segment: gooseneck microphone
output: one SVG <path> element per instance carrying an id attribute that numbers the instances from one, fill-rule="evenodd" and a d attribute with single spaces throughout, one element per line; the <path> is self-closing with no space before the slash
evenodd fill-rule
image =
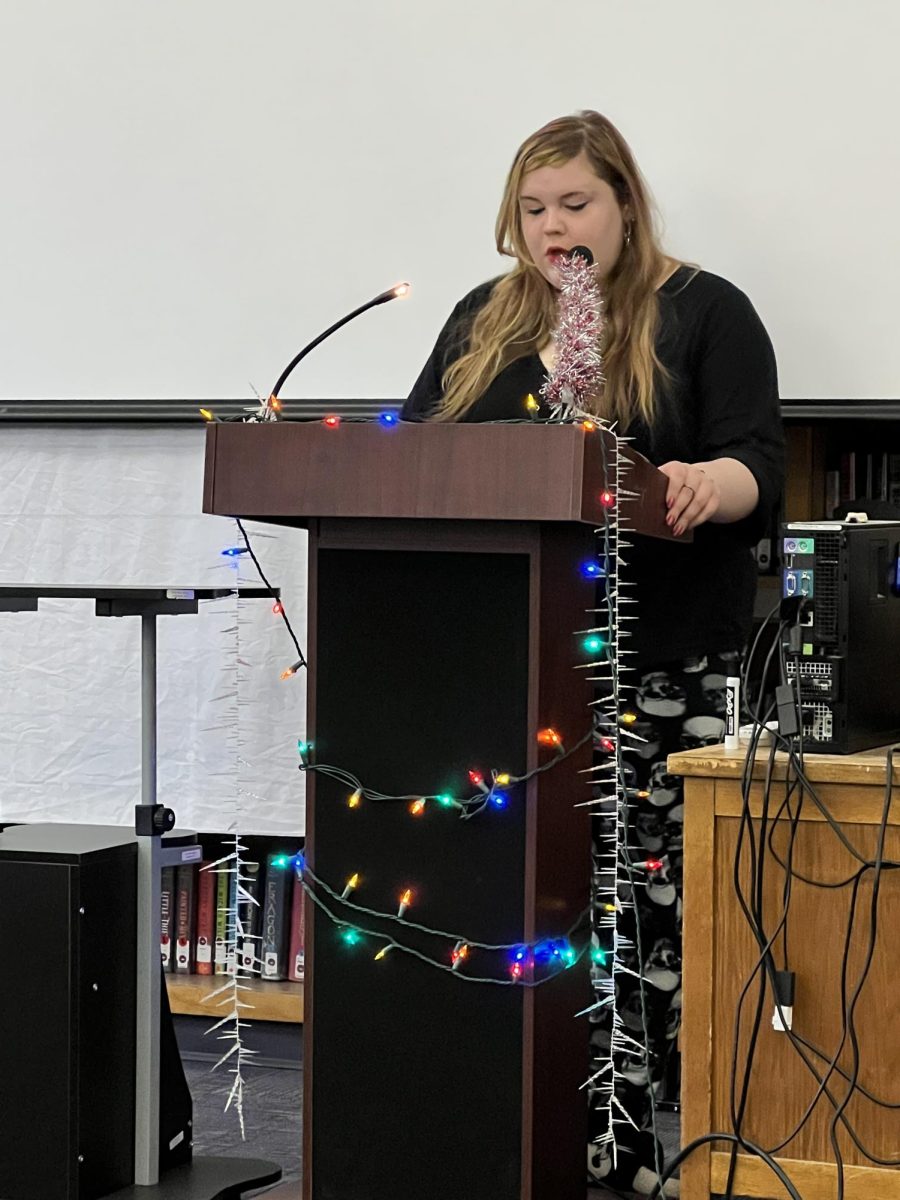
<path id="1" fill-rule="evenodd" d="M 281 373 L 269 396 L 267 405 L 274 414 L 281 408 L 278 399 L 280 390 L 294 369 L 310 352 L 344 325 L 373 307 L 407 295 L 410 290 L 410 284 L 405 282 L 396 285 L 360 306 L 333 324 L 302 349 L 295 356 Z"/>

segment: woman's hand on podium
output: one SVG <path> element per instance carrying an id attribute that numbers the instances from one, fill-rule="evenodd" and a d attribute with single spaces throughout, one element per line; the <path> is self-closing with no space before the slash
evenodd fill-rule
<path id="1" fill-rule="evenodd" d="M 724 457 L 716 460 L 691 464 L 673 460 L 664 464 L 659 468 L 669 479 L 667 495 L 667 522 L 677 536 L 705 522 L 728 523 L 740 520 L 753 512 L 759 500 L 759 487 L 751 470 L 737 459 Z"/>

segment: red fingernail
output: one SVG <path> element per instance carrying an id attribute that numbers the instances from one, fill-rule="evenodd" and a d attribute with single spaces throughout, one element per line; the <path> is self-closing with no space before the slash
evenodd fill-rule
<path id="1" fill-rule="evenodd" d="M 671 514 L 667 515 L 666 520 L 667 525 L 671 526 L 673 522 L 673 516 L 674 515 Z"/>
<path id="2" fill-rule="evenodd" d="M 684 531 L 684 525 L 680 523 L 675 527 L 674 532 L 676 536 L 681 536 Z"/>

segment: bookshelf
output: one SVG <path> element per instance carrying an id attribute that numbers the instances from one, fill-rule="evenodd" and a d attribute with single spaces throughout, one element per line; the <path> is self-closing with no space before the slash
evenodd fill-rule
<path id="1" fill-rule="evenodd" d="M 814 520 L 830 516 L 827 487 L 827 474 L 844 470 L 846 457 L 854 454 L 856 461 L 856 477 L 851 500 L 870 494 L 866 468 L 869 459 L 877 460 L 886 454 L 896 460 L 900 455 L 900 400 L 787 402 L 782 405 L 787 445 L 787 473 L 785 491 L 785 514 L 787 520 Z M 875 484 L 880 483 L 878 465 L 876 461 Z M 889 469 L 894 474 L 897 469 L 896 461 Z"/>
<path id="2" fill-rule="evenodd" d="M 228 876 L 209 875 L 218 894 L 207 898 L 214 907 L 212 915 L 204 908 L 200 884 L 204 873 L 193 867 L 193 884 L 185 890 L 189 896 L 180 911 L 191 913 L 186 921 L 192 933 L 191 973 L 167 970 L 165 974 L 170 1008 L 173 1014 L 217 1020 L 230 1009 L 218 1005 L 228 994 L 209 1000 L 210 995 L 229 982 L 229 974 L 197 974 L 195 954 L 203 911 L 213 923 L 207 927 L 208 953 L 213 954 L 213 937 L 224 936 L 225 929 L 215 928 L 215 912 L 221 913 L 226 898 L 219 888 Z M 267 860 L 273 855 L 294 856 L 305 842 L 302 836 L 248 834 L 241 837 L 246 865 L 260 864 L 255 886 L 247 879 L 244 886 L 260 901 L 252 929 L 261 934 L 262 928 L 255 925 L 267 903 L 277 906 L 278 918 L 272 918 L 283 932 L 274 935 L 276 943 L 283 937 L 281 974 L 291 974 L 287 959 L 298 950 L 293 941 L 297 919 L 302 929 L 302 908 L 295 907 L 296 889 L 290 884 L 291 869 L 275 873 L 286 882 L 287 890 L 266 899 L 268 880 Z M 242 1014 L 249 1020 L 302 1025 L 304 1018 L 304 991 L 302 982 L 291 978 L 263 979 L 257 975 L 240 980 L 249 990 L 241 993 L 242 1001 L 254 1006 Z M 183 932 L 178 928 L 181 893 L 185 891 L 178 876 L 169 880 L 170 898 L 167 911 L 165 895 L 167 883 L 165 871 L 162 882 L 162 925 L 164 934 L 168 934 L 172 961 L 185 943 L 175 937 Z M 202 848 L 203 862 L 217 862 L 233 849 L 233 836 L 207 831 L 196 834 Z M 255 942 L 255 952 L 263 958 L 272 947 L 263 942 Z"/>
<path id="3" fill-rule="evenodd" d="M 251 1021 L 267 1021 L 302 1024 L 304 1017 L 304 995 L 302 983 L 286 981 L 265 981 L 254 979 L 246 981 L 251 991 L 242 995 L 244 1002 L 253 1004 L 253 1009 L 245 1011 L 244 1018 Z M 223 1010 L 217 1010 L 215 1001 L 207 1001 L 206 997 L 229 980 L 227 976 L 177 975 L 166 975 L 170 1007 L 173 1014 L 219 1019 Z"/>

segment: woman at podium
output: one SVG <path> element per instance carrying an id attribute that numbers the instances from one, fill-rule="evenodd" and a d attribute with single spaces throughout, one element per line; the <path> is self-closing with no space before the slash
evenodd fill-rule
<path id="1" fill-rule="evenodd" d="M 510 272 L 474 288 L 455 306 L 404 406 L 404 420 L 489 422 L 528 419 L 555 362 L 561 260 L 577 245 L 590 249 L 605 310 L 600 341 L 604 382 L 590 405 L 668 476 L 667 521 L 677 535 L 695 530 L 692 545 L 635 537 L 626 570 L 638 602 L 631 643 L 634 684 L 623 698 L 641 749 L 630 753 L 631 784 L 640 797 L 634 804 L 632 842 L 663 865 L 636 898 L 646 1002 L 642 1014 L 639 981 L 620 988 L 616 1003 L 624 1025 L 640 1041 L 649 1032 L 648 1063 L 618 1062 L 617 1094 L 637 1127 L 618 1137 L 615 1167 L 608 1146 L 588 1145 L 589 1179 L 646 1194 L 655 1186 L 659 1158 L 650 1120 L 650 1088 L 658 1089 L 680 1024 L 682 781 L 666 773 L 666 757 L 676 749 L 723 740 L 726 676 L 736 674 L 751 624 L 757 577 L 752 548 L 767 533 L 782 486 L 784 450 L 774 353 L 765 329 L 747 296 L 725 279 L 666 255 L 655 231 L 649 194 L 628 144 L 609 120 L 592 111 L 552 121 L 522 143 L 509 173 L 496 225 L 497 249 L 514 262 Z M 609 1038 L 609 1015 L 592 1027 L 592 1040 L 599 1049 Z M 592 1122 L 592 1139 L 601 1133 L 598 1113 Z"/>

